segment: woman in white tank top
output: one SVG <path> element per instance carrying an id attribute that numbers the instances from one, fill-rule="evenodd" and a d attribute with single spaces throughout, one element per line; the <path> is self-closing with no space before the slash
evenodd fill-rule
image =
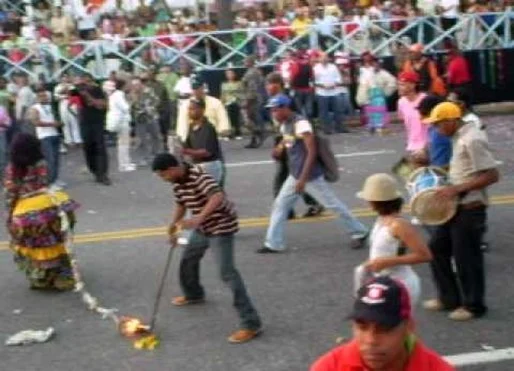
<path id="1" fill-rule="evenodd" d="M 400 216 L 403 200 L 399 185 L 393 177 L 387 174 L 374 174 L 366 179 L 363 190 L 356 195 L 360 198 L 368 201 L 373 210 L 379 214 L 370 236 L 370 259 L 355 269 L 355 291 L 359 288 L 370 275 L 387 275 L 403 283 L 409 292 L 412 306 L 419 301 L 421 289 L 419 278 L 411 266 L 417 264 L 428 262 L 432 259 L 432 255 L 419 231 L 407 220 Z"/>

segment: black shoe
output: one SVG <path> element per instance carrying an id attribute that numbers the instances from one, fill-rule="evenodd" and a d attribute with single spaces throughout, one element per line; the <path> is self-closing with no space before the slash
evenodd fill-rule
<path id="1" fill-rule="evenodd" d="M 106 176 L 102 176 L 104 177 L 98 177 L 96 178 L 96 182 L 103 185 L 108 186 L 112 185 L 112 183 L 110 179 Z"/>
<path id="2" fill-rule="evenodd" d="M 243 148 L 250 149 L 254 149 L 259 147 L 258 143 L 257 142 L 255 137 L 252 137 L 252 138 L 249 144 L 245 145 L 245 147 Z"/>
<path id="3" fill-rule="evenodd" d="M 368 233 L 362 237 L 358 238 L 352 238 L 352 241 L 350 245 L 351 249 L 356 250 L 362 249 L 362 248 L 366 247 L 368 241 L 369 233 Z"/>
<path id="4" fill-rule="evenodd" d="M 275 254 L 280 252 L 275 250 L 274 250 L 267 248 L 269 247 L 264 246 L 255 251 L 257 252 L 255 253 L 262 254 Z"/>
<path id="5" fill-rule="evenodd" d="M 291 210 L 288 215 L 288 218 L 286 219 L 291 220 L 296 218 L 296 216 L 295 211 L 293 210 Z"/>
<path id="6" fill-rule="evenodd" d="M 315 205 L 317 206 L 310 206 L 307 211 L 303 216 L 304 217 L 314 217 L 319 215 L 324 212 L 324 207 L 320 205 Z"/>
<path id="7" fill-rule="evenodd" d="M 338 129 L 337 133 L 350 133 L 350 131 L 348 129 L 344 128 L 339 130 Z"/>

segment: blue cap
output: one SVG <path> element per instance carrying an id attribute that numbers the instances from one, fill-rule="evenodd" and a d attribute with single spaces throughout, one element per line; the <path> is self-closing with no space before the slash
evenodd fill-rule
<path id="1" fill-rule="evenodd" d="M 291 104 L 291 100 L 287 95 L 283 94 L 279 94 L 269 99 L 266 108 L 289 107 Z"/>

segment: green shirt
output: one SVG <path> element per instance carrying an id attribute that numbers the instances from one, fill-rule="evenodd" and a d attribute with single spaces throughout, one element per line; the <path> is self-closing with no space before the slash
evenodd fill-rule
<path id="1" fill-rule="evenodd" d="M 145 26 L 138 29 L 138 33 L 140 37 L 151 37 L 156 35 L 157 27 L 156 25 L 152 23 L 149 23 L 145 25 Z"/>
<path id="2" fill-rule="evenodd" d="M 0 90 L 0 106 L 5 107 L 3 108 L 8 109 L 9 103 L 9 102 L 11 95 L 7 90 Z"/>
<path id="3" fill-rule="evenodd" d="M 221 98 L 222 102 L 226 105 L 234 103 L 240 101 L 243 95 L 243 87 L 240 81 L 228 81 L 222 83 L 221 92 Z"/>
<path id="4" fill-rule="evenodd" d="M 169 72 L 171 73 L 159 73 L 156 77 L 156 79 L 162 83 L 165 87 L 168 93 L 170 100 L 175 100 L 178 98 L 178 94 L 174 91 L 174 89 L 179 79 L 179 75 L 173 72 Z"/>

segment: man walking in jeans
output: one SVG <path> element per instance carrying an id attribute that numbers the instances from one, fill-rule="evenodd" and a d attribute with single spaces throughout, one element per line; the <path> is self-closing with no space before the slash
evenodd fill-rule
<path id="1" fill-rule="evenodd" d="M 242 343 L 251 340 L 261 332 L 261 321 L 247 293 L 244 282 L 235 266 L 234 257 L 234 236 L 239 228 L 237 215 L 232 203 L 228 200 L 218 184 L 213 177 L 202 171 L 199 167 L 187 164 L 181 164 L 172 154 L 164 153 L 156 156 L 153 162 L 152 168 L 164 181 L 172 183 L 176 201 L 176 206 L 169 229 L 170 238 L 175 239 L 177 228 L 193 230 L 189 243 L 182 256 L 180 267 L 180 282 L 184 295 L 173 298 L 172 303 L 176 306 L 185 306 L 204 302 L 205 298 L 204 290 L 199 281 L 200 271 L 200 261 L 211 243 L 220 272 L 221 279 L 232 289 L 234 306 L 238 312 L 241 320 L 241 328 L 230 335 L 227 340 L 232 343 Z M 190 210 L 193 216 L 188 219 L 184 219 L 186 210 Z"/>
<path id="2" fill-rule="evenodd" d="M 48 183 L 54 188 L 61 188 L 62 184 L 57 183 L 59 168 L 59 151 L 61 142 L 58 130 L 57 128 L 62 124 L 55 119 L 50 102 L 50 94 L 44 89 L 37 90 L 37 103 L 32 106 L 29 114 L 30 120 L 34 126 L 37 137 L 41 142 L 42 151 L 47 162 L 49 171 L 48 178 L 49 176 Z"/>
<path id="3" fill-rule="evenodd" d="M 291 100 L 286 95 L 280 94 L 270 99 L 268 106 L 272 111 L 273 117 L 280 125 L 280 130 L 283 136 L 282 144 L 274 148 L 274 157 L 280 156 L 280 151 L 287 151 L 290 174 L 281 189 L 273 204 L 272 212 L 264 246 L 257 250 L 257 253 L 275 253 L 285 250 L 284 226 L 289 212 L 301 194 L 307 191 L 324 207 L 333 211 L 338 215 L 340 224 L 351 233 L 353 242 L 351 247 L 357 249 L 364 246 L 368 233 L 367 228 L 354 218 L 344 203 L 340 201 L 324 179 L 322 165 L 318 162 L 316 143 L 311 123 L 301 116 L 294 113 L 290 108 Z"/>

